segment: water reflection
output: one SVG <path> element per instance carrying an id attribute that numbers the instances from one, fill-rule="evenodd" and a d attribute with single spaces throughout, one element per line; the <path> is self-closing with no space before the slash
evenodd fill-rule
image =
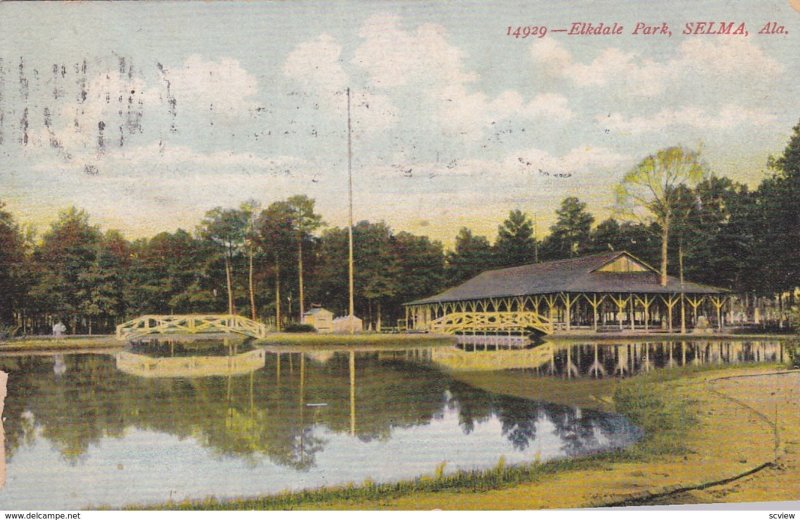
<path id="1" fill-rule="evenodd" d="M 522 370 L 542 376 L 553 376 L 567 379 L 582 378 L 624 377 L 649 372 L 657 369 L 714 364 L 731 364 L 761 362 L 784 362 L 784 344 L 779 341 L 704 341 L 672 341 L 601 343 L 559 343 L 545 342 L 529 348 L 520 348 L 474 344 L 433 350 L 430 354 L 431 362 L 448 370 L 466 371 Z"/>
<path id="2" fill-rule="evenodd" d="M 60 358 L 24 356 L 0 359 L 0 367 L 12 375 L 5 411 L 9 485 L 0 494 L 0 506 L 82 507 L 89 503 L 117 504 L 167 499 L 167 489 L 178 493 L 173 498 L 251 494 L 355 481 L 407 478 L 432 471 L 436 464 L 446 459 L 449 470 L 492 466 L 502 454 L 509 463 L 571 455 L 628 444 L 639 433 L 619 416 L 495 395 L 453 380 L 433 364 L 436 349 L 363 352 L 354 351 L 278 352 L 255 349 L 222 350 L 217 356 L 190 355 L 161 346 L 150 351 L 123 352 L 116 355 L 64 355 Z M 75 487 L 71 480 L 77 470 L 83 480 L 95 479 L 104 485 Z M 246 365 L 256 359 L 257 368 Z"/>

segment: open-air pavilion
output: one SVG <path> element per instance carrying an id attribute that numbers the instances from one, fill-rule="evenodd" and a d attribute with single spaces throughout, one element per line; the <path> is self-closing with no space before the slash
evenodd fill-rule
<path id="1" fill-rule="evenodd" d="M 725 308 L 731 303 L 728 290 L 668 277 L 666 285 L 662 285 L 659 272 L 627 252 L 619 251 L 563 260 L 544 262 L 483 272 L 461 284 L 436 295 L 405 304 L 408 329 L 447 333 L 520 333 L 534 329 L 546 334 L 562 331 L 684 331 L 697 327 L 700 316 L 705 316 L 711 325 L 721 329 L 724 325 Z"/>

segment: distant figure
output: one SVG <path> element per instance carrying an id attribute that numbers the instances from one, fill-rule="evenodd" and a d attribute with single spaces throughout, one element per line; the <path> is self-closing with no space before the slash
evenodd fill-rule
<path id="1" fill-rule="evenodd" d="M 713 333 L 713 329 L 711 327 L 707 318 L 701 315 L 697 318 L 697 322 L 694 329 L 692 333 L 695 334 L 706 334 Z"/>
<path id="2" fill-rule="evenodd" d="M 53 336 L 54 336 L 58 337 L 63 335 L 66 330 L 66 326 L 60 321 L 53 325 L 52 330 Z"/>
<path id="3" fill-rule="evenodd" d="M 61 376 L 65 373 L 67 369 L 64 356 L 63 354 L 58 354 L 54 356 L 54 374 L 57 376 Z"/>

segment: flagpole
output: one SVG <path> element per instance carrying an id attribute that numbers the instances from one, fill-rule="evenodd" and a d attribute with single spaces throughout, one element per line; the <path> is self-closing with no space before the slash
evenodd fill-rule
<path id="1" fill-rule="evenodd" d="M 353 249 L 353 200 L 352 177 L 352 155 L 351 132 L 351 106 L 350 89 L 348 86 L 347 91 L 347 135 L 348 157 L 348 183 L 349 217 L 348 237 L 349 253 L 348 263 L 349 269 L 349 311 L 350 333 L 354 333 L 354 329 L 355 325 L 354 321 L 355 317 L 354 308 L 354 272 Z"/>

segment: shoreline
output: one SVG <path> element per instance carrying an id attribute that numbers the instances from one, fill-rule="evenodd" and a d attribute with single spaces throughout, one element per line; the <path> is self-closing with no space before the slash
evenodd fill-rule
<path id="1" fill-rule="evenodd" d="M 422 347 L 456 345 L 457 337 L 450 335 L 418 334 L 384 334 L 372 333 L 348 335 L 305 333 L 289 333 L 273 332 L 262 338 L 252 340 L 254 345 L 277 347 L 307 347 L 312 350 L 324 347 L 376 346 L 389 347 Z M 756 334 L 671 334 L 663 333 L 641 334 L 618 334 L 604 333 L 602 334 L 556 334 L 543 337 L 542 340 L 557 343 L 575 343 L 587 341 L 600 343 L 626 341 L 660 341 L 735 340 L 749 341 L 770 340 L 787 341 L 797 337 L 790 334 L 776 334 L 772 333 Z M 93 335 L 91 336 L 33 336 L 0 340 L 0 352 L 26 351 L 32 349 L 56 349 L 60 350 L 77 349 L 85 350 L 96 349 L 125 348 L 129 341 L 117 339 L 114 335 Z M 224 336 L 180 335 L 166 335 L 158 337 L 153 334 L 152 339 L 169 339 L 181 341 L 195 341 L 207 339 L 220 339 Z"/>

